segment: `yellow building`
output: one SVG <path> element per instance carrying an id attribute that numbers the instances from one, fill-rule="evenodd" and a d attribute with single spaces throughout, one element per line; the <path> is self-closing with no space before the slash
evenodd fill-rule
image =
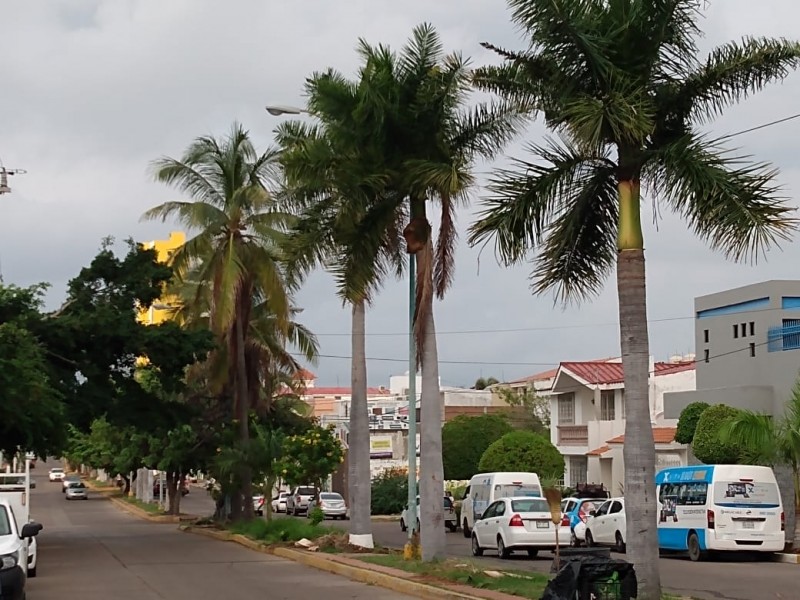
<path id="1" fill-rule="evenodd" d="M 155 240 L 141 244 L 144 249 L 155 249 L 157 253 L 157 261 L 165 263 L 169 261 L 172 253 L 186 243 L 186 237 L 183 232 L 173 231 L 167 240 Z M 148 325 L 158 324 L 170 318 L 170 312 L 167 307 L 176 303 L 177 298 L 163 297 L 155 302 L 149 309 L 140 311 L 137 317 L 139 321 Z"/>

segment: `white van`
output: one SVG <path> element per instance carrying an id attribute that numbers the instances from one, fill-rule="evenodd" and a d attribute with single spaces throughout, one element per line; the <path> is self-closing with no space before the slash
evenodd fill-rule
<path id="1" fill-rule="evenodd" d="M 740 465 L 700 465 L 662 469 L 656 475 L 658 510 L 658 536 L 660 549 L 674 551 L 687 551 L 691 560 L 698 561 L 705 557 L 709 551 L 751 551 L 774 552 L 782 551 L 785 544 L 785 518 L 777 481 L 771 468 L 762 466 Z"/>
<path id="2" fill-rule="evenodd" d="M 490 504 L 501 498 L 528 497 L 542 497 L 542 489 L 538 475 L 534 473 L 520 472 L 498 472 L 496 473 L 485 473 L 474 475 L 466 488 L 461 507 L 461 518 L 464 537 L 470 538 L 474 524 Z"/>

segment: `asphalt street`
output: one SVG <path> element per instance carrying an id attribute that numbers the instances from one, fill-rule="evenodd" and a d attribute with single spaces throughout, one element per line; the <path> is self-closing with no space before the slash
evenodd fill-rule
<path id="1" fill-rule="evenodd" d="M 28 580 L 27 600 L 61 600 L 67 596 L 86 600 L 212 600 L 295 599 L 299 598 L 408 600 L 408 596 L 355 582 L 282 559 L 254 552 L 238 545 L 180 532 L 174 524 L 156 524 L 141 520 L 121 511 L 100 495 L 91 492 L 88 501 L 66 501 L 59 484 L 47 482 L 47 466 L 40 463 L 35 470 L 37 486 L 31 493 L 31 516 L 45 526 L 39 537 L 38 577 Z"/>

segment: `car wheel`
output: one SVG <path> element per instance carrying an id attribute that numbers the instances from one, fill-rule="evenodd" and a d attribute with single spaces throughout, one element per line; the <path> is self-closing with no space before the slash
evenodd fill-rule
<path id="1" fill-rule="evenodd" d="M 418 533 L 422 531 L 421 530 L 420 522 L 419 518 L 417 518 L 416 523 L 416 530 Z"/>
<path id="2" fill-rule="evenodd" d="M 580 543 L 581 542 L 579 541 L 573 529 L 573 531 L 571 531 L 570 540 L 570 546 L 575 547 L 580 547 Z"/>
<path id="3" fill-rule="evenodd" d="M 34 568 L 28 568 L 27 571 L 27 577 L 30 578 L 35 578 L 37 575 L 37 567 L 32 567 Z"/>
<path id="4" fill-rule="evenodd" d="M 538 556 L 538 549 L 529 549 L 528 548 L 527 553 L 530 558 L 534 558 Z"/>
<path id="5" fill-rule="evenodd" d="M 617 530 L 615 537 L 616 546 L 615 547 L 616 551 L 620 553 L 625 553 L 626 549 L 626 546 L 622 537 L 621 533 Z"/>
<path id="6" fill-rule="evenodd" d="M 497 543 L 497 551 L 499 558 L 504 559 L 510 558 L 511 551 L 507 549 L 503 540 L 501 536 L 498 534 Z"/>
<path id="7" fill-rule="evenodd" d="M 466 517 L 463 521 L 462 528 L 463 534 L 465 538 L 470 538 L 471 532 L 468 526 L 468 521 L 467 523 Z"/>
<path id="8" fill-rule="evenodd" d="M 688 537 L 687 543 L 688 549 L 688 554 L 691 561 L 696 562 L 701 560 L 705 557 L 705 553 L 701 549 L 698 536 L 694 531 Z"/>
<path id="9" fill-rule="evenodd" d="M 401 517 L 400 521 L 400 525 L 402 533 L 407 531 L 407 527 L 404 520 Z"/>
<path id="10" fill-rule="evenodd" d="M 449 522 L 448 527 L 451 533 L 452 532 L 456 532 L 458 528 L 457 524 L 454 522 Z"/>
<path id="11" fill-rule="evenodd" d="M 471 537 L 471 545 L 472 555 L 478 557 L 483 555 L 483 549 L 479 544 L 477 536 L 473 533 Z"/>
<path id="12" fill-rule="evenodd" d="M 593 537 L 590 530 L 587 529 L 585 533 L 585 542 L 587 547 L 592 547 L 595 545 L 594 542 Z"/>

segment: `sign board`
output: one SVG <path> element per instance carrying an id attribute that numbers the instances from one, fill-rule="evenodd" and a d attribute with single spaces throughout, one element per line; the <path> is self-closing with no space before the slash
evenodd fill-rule
<path id="1" fill-rule="evenodd" d="M 378 459 L 393 458 L 393 449 L 392 436 L 382 436 L 372 435 L 370 438 L 370 459 Z"/>

